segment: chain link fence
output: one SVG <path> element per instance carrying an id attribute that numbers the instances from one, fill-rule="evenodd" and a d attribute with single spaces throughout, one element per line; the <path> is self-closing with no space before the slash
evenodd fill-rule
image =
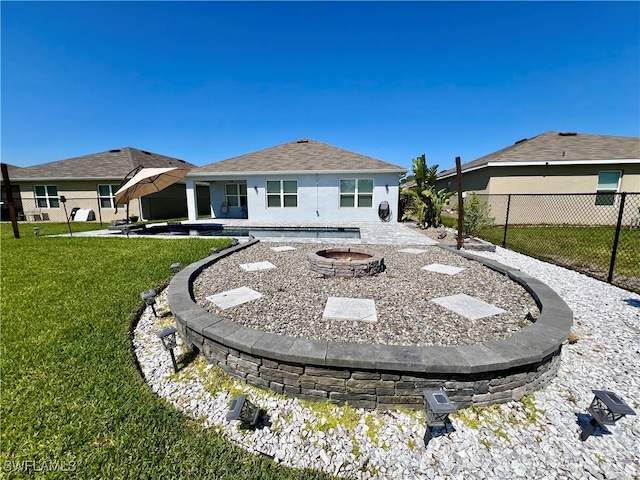
<path id="1" fill-rule="evenodd" d="M 496 226 L 482 232 L 481 236 L 494 243 L 539 259 L 575 270 L 640 294 L 640 193 L 625 193 L 598 194 L 534 194 L 478 195 L 489 207 Z"/>
<path id="2" fill-rule="evenodd" d="M 45 235 L 59 233 L 59 229 L 55 224 L 69 222 L 70 231 L 83 231 L 89 229 L 109 226 L 112 220 L 119 218 L 124 219 L 126 215 L 126 208 L 119 209 L 116 215 L 114 208 L 102 208 L 99 198 L 75 197 L 65 197 L 66 202 L 61 202 L 59 197 L 46 199 L 22 198 L 14 195 L 14 205 L 18 222 L 24 222 L 30 224 L 39 235 Z M 1 221 L 11 221 L 8 207 L 5 202 L 2 206 Z"/>

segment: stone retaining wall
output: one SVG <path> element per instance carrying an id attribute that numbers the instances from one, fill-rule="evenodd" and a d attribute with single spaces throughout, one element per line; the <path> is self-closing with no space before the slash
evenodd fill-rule
<path id="1" fill-rule="evenodd" d="M 208 312 L 194 302 L 192 295 L 192 282 L 200 271 L 225 256 L 254 244 L 254 240 L 211 256 L 186 268 L 177 274 L 169 285 L 168 295 L 169 305 L 176 318 L 178 331 L 186 343 L 204 354 L 207 359 L 235 377 L 255 386 L 305 399 L 324 400 L 367 408 L 392 408 L 398 406 L 423 408 L 422 391 L 426 389 L 443 389 L 460 406 L 485 405 L 516 400 L 546 385 L 555 375 L 559 366 L 561 348 L 572 324 L 572 312 L 561 298 L 546 285 L 526 274 L 493 261 L 464 252 L 457 252 L 467 258 L 474 259 L 522 284 L 534 297 L 541 311 L 538 321 L 506 340 L 489 342 L 479 345 L 452 347 L 411 347 L 330 342 L 289 337 L 260 331 L 231 322 Z"/>

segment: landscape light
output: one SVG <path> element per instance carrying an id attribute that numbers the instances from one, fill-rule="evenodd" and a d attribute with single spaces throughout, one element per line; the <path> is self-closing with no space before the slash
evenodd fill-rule
<path id="1" fill-rule="evenodd" d="M 457 411 L 457 406 L 451 402 L 445 391 L 435 391 L 425 390 L 423 394 L 425 402 L 425 407 L 426 429 L 424 439 L 425 447 L 429 442 L 433 435 L 432 428 L 437 427 L 444 427 L 451 422 L 449 420 L 449 415 Z"/>
<path id="2" fill-rule="evenodd" d="M 155 308 L 156 298 L 156 294 L 155 290 L 151 289 L 145 291 L 140 294 L 143 301 L 144 301 L 147 306 L 151 306 L 153 312 L 155 317 L 157 317 L 157 314 Z"/>
<path id="3" fill-rule="evenodd" d="M 246 395 L 241 395 L 234 398 L 229 411 L 226 416 L 227 421 L 239 420 L 245 426 L 256 426 L 260 415 L 260 409 L 249 401 L 246 397 Z"/>
<path id="4" fill-rule="evenodd" d="M 594 394 L 594 398 L 587 410 L 591 414 L 592 418 L 588 425 L 584 429 L 580 437 L 583 442 L 594 432 L 596 426 L 613 425 L 620 419 L 627 415 L 635 415 L 635 411 L 628 406 L 618 395 L 611 391 L 591 390 Z"/>
<path id="5" fill-rule="evenodd" d="M 181 271 L 181 263 L 177 262 L 175 263 L 173 263 L 170 267 L 174 274 L 179 273 L 177 272 Z"/>
<path id="6" fill-rule="evenodd" d="M 177 373 L 178 369 L 173 350 L 177 346 L 177 342 L 176 333 L 177 331 L 175 327 L 167 327 L 155 334 L 161 339 L 164 349 L 169 351 L 174 369 L 174 372 Z"/>

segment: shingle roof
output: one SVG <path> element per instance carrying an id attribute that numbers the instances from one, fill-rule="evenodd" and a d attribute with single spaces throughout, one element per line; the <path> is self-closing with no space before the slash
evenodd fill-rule
<path id="1" fill-rule="evenodd" d="M 193 164 L 174 158 L 129 147 L 124 147 L 103 152 L 42 164 L 20 169 L 13 177 L 17 180 L 40 179 L 86 179 L 101 178 L 120 179 L 139 165 L 148 168 L 155 167 L 159 168 L 166 167 L 195 168 Z"/>
<path id="2" fill-rule="evenodd" d="M 11 181 L 23 168 L 21 167 L 9 164 L 5 164 L 7 165 L 7 171 L 9 175 L 9 180 Z"/>
<path id="3" fill-rule="evenodd" d="M 530 162 L 558 162 L 612 160 L 619 160 L 640 159 L 640 137 L 629 137 L 573 133 L 566 133 L 550 131 L 529 139 L 521 140 L 510 146 L 462 165 L 462 171 L 485 166 L 490 163 L 519 162 L 523 163 Z M 455 167 L 439 173 L 438 178 L 455 173 Z"/>
<path id="4" fill-rule="evenodd" d="M 402 167 L 326 144 L 309 139 L 302 139 L 202 166 L 191 171 L 189 176 L 207 173 L 236 173 L 282 172 L 329 171 L 370 171 L 375 170 L 404 172 L 407 170 Z"/>

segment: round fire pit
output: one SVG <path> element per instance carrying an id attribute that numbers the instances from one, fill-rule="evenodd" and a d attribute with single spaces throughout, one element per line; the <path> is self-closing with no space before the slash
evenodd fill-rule
<path id="1" fill-rule="evenodd" d="M 341 248 L 320 249 L 307 255 L 311 270 L 326 277 L 355 277 L 372 276 L 384 271 L 386 267 L 384 263 L 384 258 L 370 251 L 360 248 L 345 247 Z"/>

